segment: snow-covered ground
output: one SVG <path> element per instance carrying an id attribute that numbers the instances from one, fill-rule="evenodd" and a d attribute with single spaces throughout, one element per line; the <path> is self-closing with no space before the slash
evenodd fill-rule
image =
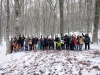
<path id="1" fill-rule="evenodd" d="M 60 51 L 54 50 L 50 50 L 40 51 L 42 50 L 35 52 L 31 51 L 25 52 L 18 52 L 6 55 L 5 55 L 6 53 L 5 44 L 3 41 L 3 46 L 0 46 L 0 74 L 3 75 L 100 75 L 100 47 L 99 47 L 100 45 L 91 45 L 91 50 L 76 51 L 64 50 Z"/>
<path id="2" fill-rule="evenodd" d="M 98 44 L 93 44 L 91 45 L 91 49 L 89 50 L 84 50 L 84 45 L 83 47 L 83 51 L 76 51 L 64 50 L 60 51 L 54 50 L 43 50 L 45 51 L 40 50 L 36 52 L 32 51 L 24 52 L 18 52 L 6 55 L 5 56 L 6 52 L 6 48 L 4 40 L 1 47 L 0 45 L 0 75 L 100 75 L 100 43 Z"/>

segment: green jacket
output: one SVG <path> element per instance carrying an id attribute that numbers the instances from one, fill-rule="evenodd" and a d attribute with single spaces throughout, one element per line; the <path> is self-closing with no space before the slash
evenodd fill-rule
<path id="1" fill-rule="evenodd" d="M 56 42 L 55 40 L 55 44 L 56 43 L 58 47 L 61 47 L 62 44 L 64 44 L 64 42 Z"/>

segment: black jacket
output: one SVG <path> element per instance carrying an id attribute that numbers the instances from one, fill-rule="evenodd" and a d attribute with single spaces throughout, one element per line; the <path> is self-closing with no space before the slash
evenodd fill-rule
<path id="1" fill-rule="evenodd" d="M 90 37 L 85 35 L 85 36 L 82 34 L 85 38 L 84 39 L 84 43 L 90 43 Z"/>
<path id="2" fill-rule="evenodd" d="M 33 44 L 37 44 L 38 40 L 37 38 L 33 38 L 32 43 Z"/>
<path id="3" fill-rule="evenodd" d="M 90 37 L 89 36 L 85 36 L 84 42 L 86 43 L 90 43 Z"/>

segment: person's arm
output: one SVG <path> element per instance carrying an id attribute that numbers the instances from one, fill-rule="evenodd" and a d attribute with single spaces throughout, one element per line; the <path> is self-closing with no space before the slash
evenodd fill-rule
<path id="1" fill-rule="evenodd" d="M 82 32 L 82 36 L 85 37 L 85 36 Z"/>

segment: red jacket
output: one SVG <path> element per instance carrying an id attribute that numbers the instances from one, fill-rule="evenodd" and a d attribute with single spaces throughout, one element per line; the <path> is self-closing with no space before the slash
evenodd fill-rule
<path id="1" fill-rule="evenodd" d="M 78 45 L 78 42 L 76 37 L 73 37 L 74 43 L 74 45 Z"/>

